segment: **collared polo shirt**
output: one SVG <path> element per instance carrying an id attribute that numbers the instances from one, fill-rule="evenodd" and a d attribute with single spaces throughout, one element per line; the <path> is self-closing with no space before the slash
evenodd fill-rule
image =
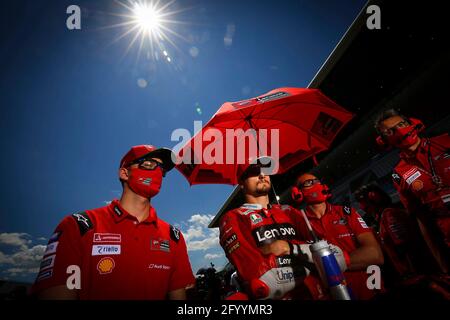
<path id="1" fill-rule="evenodd" d="M 67 285 L 68 279 L 70 283 L 75 284 L 73 266 L 79 267 L 81 289 L 79 293 L 80 299 L 117 299 L 158 300 L 165 299 L 170 291 L 186 287 L 195 283 L 184 238 L 179 230 L 158 218 L 155 209 L 151 207 L 147 219 L 141 222 L 123 209 L 118 200 L 113 200 L 109 206 L 70 215 L 61 221 L 49 241 L 32 292 L 37 292 L 54 286 Z"/>

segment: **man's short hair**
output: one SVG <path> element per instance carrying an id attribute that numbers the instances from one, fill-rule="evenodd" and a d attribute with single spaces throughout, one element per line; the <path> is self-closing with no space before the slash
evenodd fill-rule
<path id="1" fill-rule="evenodd" d="M 407 118 L 397 111 L 398 110 L 392 109 L 389 109 L 382 111 L 376 118 L 374 122 L 374 126 L 378 134 L 380 134 L 380 127 L 382 122 L 387 119 L 397 116 L 407 119 Z"/>

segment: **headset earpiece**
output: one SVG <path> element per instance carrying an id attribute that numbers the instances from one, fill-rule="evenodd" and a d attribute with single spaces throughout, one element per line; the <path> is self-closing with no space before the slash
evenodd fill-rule
<path id="1" fill-rule="evenodd" d="M 323 194 L 326 194 L 327 195 L 327 199 L 331 198 L 332 194 L 331 196 L 331 192 L 328 186 L 329 185 L 323 184 L 324 189 L 323 190 Z"/>
<path id="2" fill-rule="evenodd" d="M 291 190 L 291 196 L 293 200 L 297 203 L 301 203 L 303 200 L 303 193 L 297 188 L 299 187 L 293 186 Z"/>
<path id="3" fill-rule="evenodd" d="M 410 118 L 408 119 L 411 125 L 414 126 L 418 133 L 419 132 L 424 131 L 425 127 L 422 121 L 418 119 L 414 118 Z"/>

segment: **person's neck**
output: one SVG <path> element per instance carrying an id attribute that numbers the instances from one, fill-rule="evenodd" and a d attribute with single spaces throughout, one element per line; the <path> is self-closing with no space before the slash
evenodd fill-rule
<path id="1" fill-rule="evenodd" d="M 246 203 L 253 204 L 259 204 L 263 207 L 261 208 L 267 208 L 269 204 L 269 195 L 255 196 L 247 194 L 246 193 L 245 198 Z"/>
<path id="2" fill-rule="evenodd" d="M 312 204 L 308 205 L 308 206 L 318 219 L 319 219 L 325 214 L 327 206 L 326 202 L 322 202 L 317 204 Z"/>
<path id="3" fill-rule="evenodd" d="M 143 221 L 149 216 L 149 212 L 151 204 L 149 199 L 143 197 L 131 191 L 126 190 L 122 195 L 119 201 L 120 205 L 131 215 L 137 218 L 139 222 Z"/>
<path id="4" fill-rule="evenodd" d="M 421 142 L 421 138 L 418 138 L 417 142 L 413 145 L 408 148 L 404 151 L 408 156 L 413 156 L 416 152 L 422 141 Z"/>

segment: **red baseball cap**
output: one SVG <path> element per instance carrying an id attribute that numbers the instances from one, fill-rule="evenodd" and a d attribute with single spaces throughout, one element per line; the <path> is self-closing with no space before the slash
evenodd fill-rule
<path id="1" fill-rule="evenodd" d="M 120 168 L 127 167 L 134 161 L 141 158 L 147 158 L 149 157 L 154 158 L 158 158 L 162 160 L 162 166 L 166 172 L 170 171 L 176 165 L 172 160 L 172 154 L 175 159 L 175 156 L 171 150 L 167 148 L 157 148 L 151 145 L 138 145 L 132 147 L 125 155 L 122 159 L 120 163 Z"/>

